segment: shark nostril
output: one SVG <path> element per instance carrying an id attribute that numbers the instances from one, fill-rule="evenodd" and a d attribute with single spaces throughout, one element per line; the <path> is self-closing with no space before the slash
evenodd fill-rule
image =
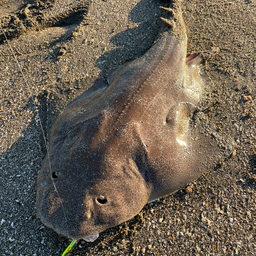
<path id="1" fill-rule="evenodd" d="M 52 178 L 56 179 L 58 176 L 57 172 L 52 172 Z"/>
<path id="2" fill-rule="evenodd" d="M 107 202 L 107 198 L 103 196 L 100 196 L 96 198 L 96 202 L 101 205 L 104 204 L 108 203 Z"/>

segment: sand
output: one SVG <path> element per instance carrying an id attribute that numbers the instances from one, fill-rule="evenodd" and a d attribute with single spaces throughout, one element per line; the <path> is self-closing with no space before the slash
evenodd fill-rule
<path id="1" fill-rule="evenodd" d="M 46 151 L 41 124 L 46 138 L 52 124 L 59 112 L 77 95 L 89 87 L 95 76 L 106 79 L 109 69 L 141 56 L 154 43 L 161 25 L 159 5 L 166 3 L 162 0 L 122 0 L 74 1 L 70 0 L 32 1 L 12 0 L 14 1 L 0 1 L 0 18 L 2 29 L 0 33 L 0 178 L 0 255 L 61 255 L 70 241 L 44 226 L 36 216 L 35 202 L 36 192 L 36 178 Z M 188 52 L 199 51 L 209 51 L 213 47 L 219 48 L 220 52 L 205 63 L 207 72 L 213 84 L 210 108 L 205 113 L 217 127 L 235 140 L 238 146 L 235 154 L 221 165 L 204 175 L 200 179 L 174 194 L 145 206 L 141 213 L 133 219 L 117 227 L 100 234 L 100 238 L 93 243 L 81 242 L 74 251 L 72 255 L 256 255 L 256 212 L 255 208 L 256 192 L 256 108 L 255 104 L 256 86 L 256 4 L 255 0 L 214 0 L 184 0 L 183 13 L 188 32 Z M 3 30 L 9 39 L 7 44 Z"/>

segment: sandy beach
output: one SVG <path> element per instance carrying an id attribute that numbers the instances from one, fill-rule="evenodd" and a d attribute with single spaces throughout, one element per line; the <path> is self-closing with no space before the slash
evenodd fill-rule
<path id="1" fill-rule="evenodd" d="M 0 0 L 0 198 L 0 256 L 15 255 L 61 255 L 71 240 L 61 236 L 45 226 L 36 217 L 35 201 L 36 197 L 36 179 L 46 152 L 45 140 L 56 117 L 71 100 L 88 88 L 96 77 L 106 79 L 108 72 L 114 67 L 141 56 L 149 49 L 156 39 L 162 25 L 160 5 L 166 5 L 167 1 L 161 0 L 94 0 L 88 1 L 60 0 L 14 0 L 10 1 Z M 188 41 L 188 53 L 199 51 L 209 52 L 212 48 L 219 49 L 218 53 L 205 62 L 206 72 L 212 82 L 210 106 L 205 113 L 208 119 L 237 143 L 236 152 L 222 164 L 176 193 L 145 206 L 141 213 L 133 219 L 116 227 L 102 233 L 94 243 L 80 242 L 71 255 L 256 255 L 256 249 L 256 98 L 256 0 L 184 0 L 182 10 L 187 29 Z"/>

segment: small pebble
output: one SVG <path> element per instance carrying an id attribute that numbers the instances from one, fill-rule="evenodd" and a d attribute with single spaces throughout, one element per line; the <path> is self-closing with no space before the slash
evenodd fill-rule
<path id="1" fill-rule="evenodd" d="M 243 97 L 245 101 L 251 101 L 253 99 L 251 98 L 253 97 L 244 95 Z"/>

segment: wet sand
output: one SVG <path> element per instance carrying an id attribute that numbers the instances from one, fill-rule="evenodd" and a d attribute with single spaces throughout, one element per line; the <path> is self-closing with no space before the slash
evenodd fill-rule
<path id="1" fill-rule="evenodd" d="M 5 42 L 4 32 L 0 30 L 0 147 L 1 151 L 0 160 L 0 236 L 1 242 L 0 255 L 60 255 L 69 243 L 68 239 L 60 236 L 42 224 L 35 214 L 36 178 L 46 152 L 41 123 L 46 137 L 58 113 L 77 95 L 89 87 L 94 77 L 106 78 L 108 72 L 111 68 L 141 56 L 152 45 L 156 38 L 161 25 L 160 19 L 161 11 L 157 8 L 165 1 L 147 0 L 116 1 L 112 0 L 98 1 L 14 1 L 0 1 L 0 19 L 2 27 L 9 39 L 9 43 Z M 184 2 L 183 13 L 188 32 L 188 52 L 199 51 L 208 51 L 217 46 L 221 51 L 206 62 L 206 71 L 212 82 L 211 106 L 205 113 L 210 121 L 236 141 L 238 147 L 235 154 L 219 166 L 182 190 L 172 195 L 147 205 L 137 217 L 117 227 L 103 232 L 94 243 L 81 242 L 74 251 L 74 255 L 256 255 L 256 214 L 255 210 L 256 192 L 256 108 L 255 104 L 256 84 L 256 61 L 255 57 L 256 37 L 256 1 L 235 1 L 219 0 L 213 1 L 193 0 Z"/>

